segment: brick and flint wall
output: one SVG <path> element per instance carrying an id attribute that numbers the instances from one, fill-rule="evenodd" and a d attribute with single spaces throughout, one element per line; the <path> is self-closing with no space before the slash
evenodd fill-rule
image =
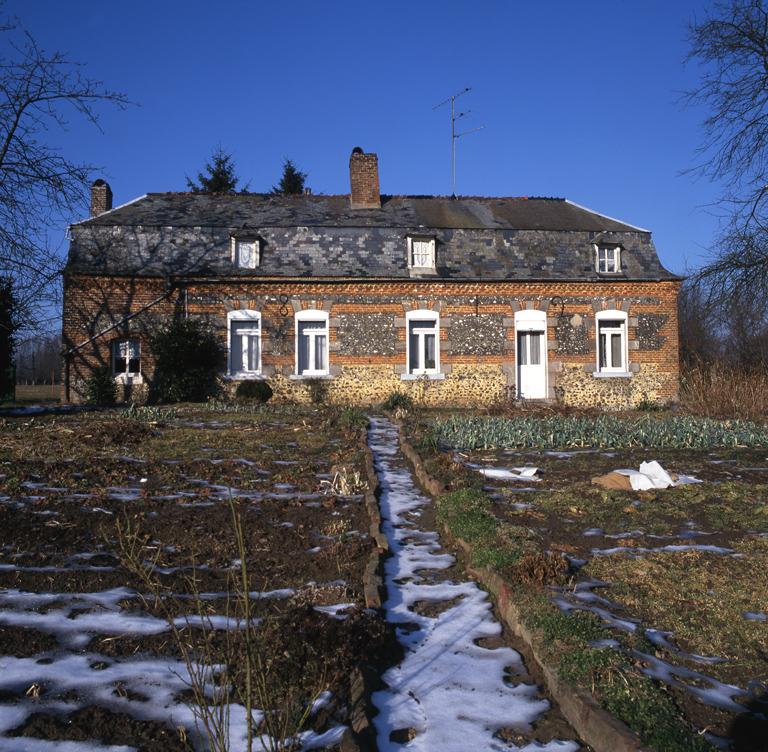
<path id="1" fill-rule="evenodd" d="M 279 400 L 309 400 L 310 383 L 291 377 L 295 370 L 295 312 L 312 307 L 329 312 L 330 377 L 321 383 L 329 401 L 345 404 L 367 404 L 381 401 L 394 390 L 410 393 L 420 404 L 485 405 L 515 396 L 515 311 L 530 308 L 546 311 L 548 396 L 570 405 L 624 408 L 646 401 L 667 402 L 678 398 L 678 281 L 620 282 L 453 282 L 420 280 L 388 282 L 236 281 L 203 282 L 190 279 L 170 291 L 164 279 L 104 277 L 69 274 L 65 280 L 63 339 L 65 348 L 75 347 L 167 294 L 166 298 L 79 349 L 64 363 L 70 401 L 82 400 L 83 385 L 93 366 L 110 363 L 110 341 L 128 336 L 142 341 L 142 383 L 133 383 L 126 398 L 142 400 L 154 368 L 149 342 L 151 331 L 175 315 L 204 318 L 226 344 L 228 311 L 249 308 L 262 313 L 262 371 Z M 406 369 L 406 312 L 420 308 L 434 309 L 440 313 L 440 379 L 401 379 Z M 630 377 L 596 378 L 595 312 L 613 308 L 627 312 Z"/>

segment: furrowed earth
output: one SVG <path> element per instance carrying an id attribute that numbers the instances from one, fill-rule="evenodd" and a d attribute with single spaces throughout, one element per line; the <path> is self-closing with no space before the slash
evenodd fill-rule
<path id="1" fill-rule="evenodd" d="M 179 640 L 206 650 L 215 663 L 244 649 L 235 606 L 243 569 L 232 515 L 242 521 L 248 583 L 263 675 L 272 710 L 290 725 L 314 699 L 322 698 L 304 724 L 305 742 L 328 740 L 349 718 L 350 675 L 357 666 L 380 668 L 396 661 L 400 652 L 391 630 L 377 614 L 364 608 L 363 572 L 375 545 L 369 536 L 370 521 L 364 503 L 364 424 L 336 411 L 290 407 L 225 412 L 185 408 L 157 419 L 131 419 L 118 411 L 0 418 L 0 750 L 24 749 L 23 740 L 82 743 L 84 750 L 135 748 L 161 751 L 189 749 L 196 732 Z M 244 703 L 243 683 L 236 678 L 232 703 Z M 130 551 L 144 574 L 129 566 Z M 139 679 L 155 670 L 165 678 Z"/>

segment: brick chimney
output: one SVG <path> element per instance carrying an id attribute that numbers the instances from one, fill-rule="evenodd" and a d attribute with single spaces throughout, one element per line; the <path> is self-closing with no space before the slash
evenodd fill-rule
<path id="1" fill-rule="evenodd" d="M 376 153 L 364 153 L 360 147 L 355 147 L 352 151 L 349 164 L 350 171 L 351 205 L 352 209 L 372 209 L 381 207 L 378 170 L 378 161 Z"/>
<path id="2" fill-rule="evenodd" d="M 113 197 L 111 189 L 108 183 L 104 180 L 99 178 L 92 183 L 91 190 L 90 217 L 92 217 L 112 209 L 112 203 Z"/>

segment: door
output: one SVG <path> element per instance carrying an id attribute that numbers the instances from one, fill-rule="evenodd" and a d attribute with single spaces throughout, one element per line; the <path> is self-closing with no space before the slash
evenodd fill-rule
<path id="1" fill-rule="evenodd" d="M 545 331 L 527 330 L 517 332 L 517 345 L 518 397 L 522 399 L 544 399 L 546 395 L 546 380 L 544 351 L 543 347 L 545 340 Z"/>

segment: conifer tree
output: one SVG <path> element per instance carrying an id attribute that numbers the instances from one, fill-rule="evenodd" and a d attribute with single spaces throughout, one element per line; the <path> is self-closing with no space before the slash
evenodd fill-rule
<path id="1" fill-rule="evenodd" d="M 290 159 L 285 158 L 283 165 L 283 173 L 280 181 L 272 190 L 273 194 L 290 195 L 300 194 L 304 193 L 307 174 L 299 170 Z"/>
<path id="2" fill-rule="evenodd" d="M 194 193 L 232 193 L 236 192 L 239 179 L 235 173 L 235 166 L 231 154 L 227 153 L 219 146 L 213 153 L 210 159 L 206 164 L 203 172 L 198 173 L 197 182 L 187 177 L 187 187 Z"/>

